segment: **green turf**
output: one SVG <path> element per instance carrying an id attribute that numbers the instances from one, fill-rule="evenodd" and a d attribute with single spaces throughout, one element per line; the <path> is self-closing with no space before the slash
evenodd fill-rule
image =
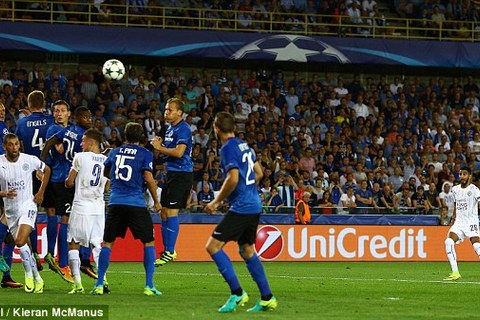
<path id="1" fill-rule="evenodd" d="M 155 284 L 164 294 L 160 297 L 147 297 L 143 295 L 144 277 L 142 263 L 111 263 L 108 275 L 112 293 L 106 296 L 68 295 L 69 285 L 61 280 L 59 276 L 49 271 L 42 272 L 46 285 L 44 295 L 29 294 L 17 289 L 0 289 L 1 304 L 5 305 L 28 301 L 28 304 L 49 305 L 63 304 L 78 305 L 109 304 L 111 319 L 301 319 L 447 319 L 476 318 L 478 314 L 476 303 L 480 286 L 480 264 L 459 262 L 462 279 L 454 283 L 441 281 L 449 272 L 449 262 L 435 263 L 372 263 L 362 262 L 340 263 L 265 263 L 272 290 L 279 300 L 279 308 L 273 312 L 252 315 L 245 312 L 246 308 L 241 308 L 233 314 L 219 314 L 215 311 L 229 297 L 229 290 L 217 271 L 213 262 L 203 263 L 190 263 L 174 262 L 156 269 Z M 257 288 L 250 278 L 243 263 L 235 263 L 241 284 L 251 297 L 246 307 L 251 307 L 258 298 Z M 23 279 L 20 264 L 14 264 L 13 277 L 19 280 Z M 94 283 L 91 279 L 83 278 L 86 289 L 90 290 Z"/>

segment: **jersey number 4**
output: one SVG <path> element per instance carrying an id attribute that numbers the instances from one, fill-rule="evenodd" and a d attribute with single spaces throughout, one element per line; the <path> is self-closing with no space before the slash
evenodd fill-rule
<path id="1" fill-rule="evenodd" d="M 31 143 L 32 148 L 37 148 L 41 151 L 43 150 L 44 146 L 44 139 L 40 136 L 39 131 L 39 129 L 35 129 L 34 132 Z"/>

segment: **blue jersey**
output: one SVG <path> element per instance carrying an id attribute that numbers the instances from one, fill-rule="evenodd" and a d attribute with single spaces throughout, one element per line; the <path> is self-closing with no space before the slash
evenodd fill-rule
<path id="1" fill-rule="evenodd" d="M 5 135 L 9 133 L 8 129 L 4 121 L 0 121 L 0 155 L 5 154 L 5 152 L 3 146 L 3 139 Z"/>
<path id="2" fill-rule="evenodd" d="M 54 120 L 52 116 L 39 112 L 34 112 L 28 116 L 18 120 L 16 134 L 23 143 L 24 152 L 27 154 L 36 156 L 36 157 L 40 158 L 41 151 L 43 150 L 46 141 L 47 133 L 48 128 L 53 124 Z"/>
<path id="3" fill-rule="evenodd" d="M 248 145 L 248 144 L 237 138 L 229 138 L 221 150 L 221 166 L 227 174 L 229 170 L 238 169 L 239 175 L 239 179 L 236 187 L 227 199 L 230 204 L 230 211 L 241 214 L 259 214 L 262 210 L 262 203 L 259 195 L 257 189 L 255 178 L 254 166 L 256 159 L 255 153 Z"/>
<path id="4" fill-rule="evenodd" d="M 146 188 L 146 183 L 144 177 L 144 171 L 147 170 L 153 172 L 153 154 L 145 148 L 132 144 L 127 144 L 111 150 L 105 163 L 105 167 L 110 169 L 111 191 L 109 205 L 124 205 L 138 207 L 146 207 L 144 195 Z"/>
<path id="5" fill-rule="evenodd" d="M 175 148 L 179 144 L 185 144 L 186 146 L 185 152 L 181 158 L 172 157 L 166 156 L 166 167 L 167 171 L 188 172 L 193 172 L 193 164 L 191 156 L 192 144 L 192 134 L 189 126 L 186 122 L 182 120 L 177 125 L 173 126 L 171 125 L 167 130 L 165 134 L 165 138 L 164 143 L 166 148 Z"/>
<path id="6" fill-rule="evenodd" d="M 46 162 L 51 168 L 51 174 L 50 181 L 57 183 L 63 183 L 67 179 L 70 167 L 71 167 L 71 162 L 67 161 L 64 155 L 58 153 L 53 147 L 49 153 L 48 158 L 47 156 Z M 47 131 L 47 139 L 48 139 L 65 128 L 57 124 L 53 124 Z"/>
<path id="7" fill-rule="evenodd" d="M 82 127 L 75 125 L 71 125 L 65 128 L 61 128 L 63 129 L 54 134 L 63 143 L 64 147 L 64 157 L 70 164 L 68 168 L 67 175 L 72 163 L 74 158 L 75 154 L 82 151 L 81 143 L 83 135 L 85 131 Z"/>

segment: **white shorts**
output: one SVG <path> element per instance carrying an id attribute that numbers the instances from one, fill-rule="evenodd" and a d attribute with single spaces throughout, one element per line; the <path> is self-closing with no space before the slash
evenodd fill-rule
<path id="1" fill-rule="evenodd" d="M 91 245 L 95 247 L 100 247 L 103 241 L 103 237 L 105 225 L 105 215 L 84 215 L 72 212 L 69 219 L 69 224 L 67 236 L 67 243 L 73 242 L 80 243 L 80 245 L 87 247 Z"/>
<path id="2" fill-rule="evenodd" d="M 458 236 L 459 240 L 456 242 L 457 244 L 462 242 L 467 238 L 469 239 L 475 237 L 480 237 L 480 234 L 478 230 L 478 222 L 477 224 L 467 225 L 463 225 L 453 224 L 449 231 L 450 234 L 450 232 L 454 233 Z"/>
<path id="3" fill-rule="evenodd" d="M 17 234 L 18 232 L 19 226 L 23 224 L 28 225 L 32 227 L 32 229 L 35 229 L 35 224 L 37 216 L 37 210 L 28 209 L 24 214 L 12 216 L 11 215 L 7 215 L 7 224 L 10 232 L 14 238 L 15 239 L 17 238 Z"/>

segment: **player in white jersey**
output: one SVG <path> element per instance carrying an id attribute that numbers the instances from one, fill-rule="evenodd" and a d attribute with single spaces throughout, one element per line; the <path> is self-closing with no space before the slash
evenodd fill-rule
<path id="1" fill-rule="evenodd" d="M 25 272 L 25 292 L 43 293 L 44 282 L 38 271 L 36 263 L 30 248 L 27 243 L 30 235 L 35 225 L 37 214 L 37 205 L 42 203 L 44 194 L 50 175 L 50 169 L 41 161 L 35 156 L 20 153 L 20 143 L 18 138 L 14 133 L 10 133 L 4 136 L 3 145 L 6 152 L 5 155 L 0 156 L 0 186 L 2 191 L 0 195 L 4 198 L 5 212 L 9 229 L 15 240 L 15 245 L 19 248 L 20 254 Z M 33 182 L 32 173 L 38 170 L 43 172 L 43 176 L 40 187 L 37 193 L 33 196 Z"/>
<path id="2" fill-rule="evenodd" d="M 75 187 L 75 192 L 69 222 L 67 240 L 69 244 L 69 265 L 74 279 L 74 283 L 69 294 L 84 293 L 80 275 L 80 258 L 79 253 L 80 245 L 87 247 L 92 245 L 94 259 L 97 266 L 102 243 L 105 225 L 105 211 L 104 192 L 105 188 L 108 183 L 108 179 L 104 175 L 104 163 L 107 157 L 100 152 L 100 146 L 102 142 L 102 133 L 95 129 L 89 129 L 84 133 L 81 144 L 83 152 L 77 153 L 74 157 L 69 175 L 64 183 L 67 188 Z"/>
<path id="3" fill-rule="evenodd" d="M 449 221 L 453 215 L 454 208 L 455 206 L 454 201 L 453 194 L 451 191 L 451 186 L 449 182 L 444 182 L 442 186 L 442 191 L 439 195 L 439 197 L 441 204 L 442 209 L 441 218 L 441 225 L 448 225 Z"/>
<path id="4" fill-rule="evenodd" d="M 460 185 L 456 185 L 452 189 L 453 198 L 455 205 L 452 218 L 450 224 L 453 224 L 450 229 L 445 244 L 447 256 L 451 266 L 452 271 L 449 276 L 444 279 L 449 281 L 458 280 L 461 276 L 458 269 L 454 245 L 462 242 L 464 239 L 469 238 L 476 253 L 480 258 L 480 236 L 478 228 L 479 219 L 478 216 L 478 204 L 480 200 L 480 188 L 471 183 L 472 175 L 471 167 L 463 166 L 460 171 Z"/>

